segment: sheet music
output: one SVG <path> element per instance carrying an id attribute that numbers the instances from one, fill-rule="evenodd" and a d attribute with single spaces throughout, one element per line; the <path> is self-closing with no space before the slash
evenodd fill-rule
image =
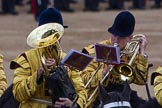
<path id="1" fill-rule="evenodd" d="M 81 71 L 86 68 L 86 67 L 93 59 L 94 58 L 89 55 L 85 54 L 73 49 L 71 49 L 64 58 L 61 62 L 61 63 L 79 70 L 80 71 Z"/>
<path id="2" fill-rule="evenodd" d="M 119 47 L 115 46 L 110 46 L 102 44 L 95 43 L 94 45 L 95 53 L 96 60 L 100 62 L 103 62 L 107 64 L 120 64 L 120 51 Z"/>

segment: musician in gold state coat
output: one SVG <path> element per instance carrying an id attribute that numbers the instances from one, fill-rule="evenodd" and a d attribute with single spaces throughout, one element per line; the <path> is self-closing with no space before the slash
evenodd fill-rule
<path id="1" fill-rule="evenodd" d="M 156 71 L 152 73 L 151 78 L 151 84 L 155 86 L 154 87 L 155 96 L 157 100 L 161 107 L 162 107 L 162 66 L 160 66 L 155 70 Z"/>
<path id="2" fill-rule="evenodd" d="M 49 99 L 52 97 L 46 93 L 45 80 L 44 81 L 42 77 L 43 77 L 44 69 L 41 65 L 41 61 L 40 58 L 44 55 L 46 59 L 46 63 L 47 67 L 50 67 L 60 63 L 59 62 L 60 58 L 62 59 L 65 55 L 65 53 L 59 53 L 57 44 L 56 43 L 49 46 L 42 48 L 40 48 L 39 53 L 37 49 L 32 49 L 25 52 L 15 58 L 11 63 L 11 68 L 15 70 L 14 74 L 13 87 L 13 91 L 15 98 L 20 102 L 20 108 L 47 108 L 51 107 L 46 104 L 34 102 L 31 98 L 44 99 Z M 74 70 L 71 70 L 67 68 L 68 70 L 68 74 L 71 80 L 74 85 L 76 91 L 79 96 L 75 106 L 78 106 L 79 108 L 83 108 L 83 103 L 85 103 L 87 96 L 87 94 L 84 87 L 84 84 L 78 72 Z M 50 22 L 58 23 L 62 25 L 63 25 L 63 23 L 61 15 L 58 10 L 57 10 L 53 8 L 49 8 L 49 9 L 44 10 L 41 15 L 39 21 L 39 26 L 43 26 L 45 24 L 52 23 Z M 70 108 L 73 104 L 71 100 L 63 97 L 58 99 L 61 101 L 56 101 L 53 106 L 59 108 L 63 105 Z"/>
<path id="3" fill-rule="evenodd" d="M 0 54 L 0 98 L 1 96 L 7 88 L 7 82 L 6 77 L 4 72 L 3 63 L 3 55 Z"/>
<path id="4" fill-rule="evenodd" d="M 105 40 L 101 42 L 98 42 L 98 43 L 106 45 L 114 45 L 114 43 L 117 43 L 121 51 L 123 50 L 127 43 L 128 42 L 130 42 L 133 37 L 132 33 L 133 33 L 135 25 L 135 19 L 133 15 L 128 11 L 121 11 L 116 17 L 113 25 L 107 30 L 112 34 L 110 39 L 109 40 Z M 87 85 L 88 96 L 89 98 L 98 85 L 99 81 L 102 81 L 103 78 L 110 69 L 113 66 L 111 65 L 107 65 L 103 63 L 93 60 L 81 74 L 83 80 L 85 84 L 86 85 L 89 80 L 94 74 L 94 73 L 100 65 L 101 66 L 100 68 L 95 75 L 88 86 Z M 148 71 L 148 61 L 147 56 L 145 52 L 145 50 L 147 43 L 147 39 L 143 34 L 142 37 L 140 39 L 140 44 L 139 51 L 133 61 L 132 66 L 135 71 L 135 81 L 134 79 L 133 83 L 139 85 L 144 85 L 144 81 L 140 75 L 139 74 L 140 72 L 145 79 L 146 80 L 147 79 Z M 123 87 L 123 85 L 116 79 L 114 78 L 119 78 L 118 75 L 118 74 L 113 75 L 111 72 L 115 70 L 113 68 L 112 70 L 104 82 L 103 83 L 109 93 L 110 92 L 115 90 L 120 91 L 122 91 Z M 98 92 L 96 92 L 93 97 L 93 98 L 86 102 L 85 107 L 86 108 L 92 108 L 92 106 L 96 106 L 98 105 L 97 102 L 94 102 L 97 96 L 98 96 Z M 83 48 L 83 52 L 88 54 L 94 56 L 94 45 L 90 45 L 88 46 Z M 122 56 L 121 58 L 121 62 L 127 63 L 129 58 L 129 54 L 125 56 Z M 134 91 L 131 95 L 132 98 L 135 94 L 135 96 L 138 95 Z"/>

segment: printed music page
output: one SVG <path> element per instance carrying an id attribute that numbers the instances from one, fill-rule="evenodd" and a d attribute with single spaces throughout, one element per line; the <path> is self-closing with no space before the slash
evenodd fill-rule
<path id="1" fill-rule="evenodd" d="M 84 70 L 89 63 L 93 60 L 93 56 L 92 58 L 91 56 L 80 52 L 73 49 L 71 49 L 63 59 L 61 62 L 63 64 L 79 70 L 80 71 Z"/>
<path id="2" fill-rule="evenodd" d="M 95 56 L 97 61 L 106 63 L 107 64 L 120 64 L 120 51 L 119 47 L 115 46 L 110 46 L 102 44 L 95 43 L 94 45 L 95 51 Z"/>

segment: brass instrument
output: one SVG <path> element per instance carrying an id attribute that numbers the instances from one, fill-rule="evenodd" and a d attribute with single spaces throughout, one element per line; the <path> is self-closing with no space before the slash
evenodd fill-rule
<path id="1" fill-rule="evenodd" d="M 124 50 L 121 51 L 121 56 L 120 58 L 124 56 L 128 56 L 127 57 L 129 56 L 130 59 L 127 62 L 129 63 L 122 63 L 119 65 L 114 66 L 114 70 L 112 74 L 119 75 L 119 83 L 122 83 L 126 81 L 126 80 L 130 83 L 132 83 L 134 81 L 135 77 L 135 71 L 132 67 L 132 64 L 134 59 L 139 51 L 140 39 L 140 38 L 144 36 L 145 35 L 139 34 L 135 35 L 134 35 L 131 41 L 127 43 L 124 49 Z"/>
<path id="2" fill-rule="evenodd" d="M 45 76 L 48 76 L 49 74 L 47 66 L 45 64 L 45 55 L 41 54 L 40 49 L 49 46 L 53 44 L 56 44 L 54 45 L 58 47 L 57 48 L 59 52 L 58 52 L 59 54 L 57 55 L 60 55 L 59 59 L 61 59 L 61 55 L 62 51 L 61 47 L 59 43 L 59 39 L 63 36 L 64 30 L 63 26 L 57 23 L 49 23 L 38 27 L 31 32 L 28 36 L 27 39 L 27 43 L 30 47 L 37 48 L 38 50 L 42 65 L 45 71 Z M 33 97 L 29 99 L 33 101 L 33 102 L 44 103 L 42 104 L 52 105 L 52 100 L 49 100 L 38 98 Z M 50 53 L 52 53 L 51 51 Z"/>
<path id="3" fill-rule="evenodd" d="M 134 81 L 135 77 L 135 71 L 132 67 L 132 63 L 134 59 L 139 51 L 140 42 L 140 38 L 144 36 L 145 35 L 139 34 L 135 35 L 134 35 L 131 41 L 127 43 L 125 47 L 121 52 L 120 58 L 122 58 L 124 56 L 129 56 L 130 60 L 129 58 L 128 63 L 122 63 L 118 65 L 115 65 L 111 66 L 107 73 L 100 82 L 102 83 L 107 79 L 110 74 L 114 76 L 119 82 L 117 83 L 121 83 L 123 84 L 126 80 L 130 83 Z M 97 92 L 99 87 L 97 86 L 93 92 L 89 97 L 87 100 L 87 104 L 93 97 L 94 99 L 94 96 Z M 86 85 L 87 88 L 88 86 L 88 85 L 91 81 L 94 78 L 89 78 L 92 79 L 88 81 Z M 98 70 L 94 72 L 99 72 L 97 71 L 100 69 L 96 69 Z M 95 74 L 97 73 L 94 73 L 93 77 Z"/>
<path id="4" fill-rule="evenodd" d="M 45 24 L 41 26 L 40 26 L 35 29 L 28 35 L 27 40 L 27 44 L 31 47 L 38 48 L 42 48 L 48 46 L 57 42 L 58 42 L 58 41 L 62 36 L 64 32 L 64 30 L 63 26 L 57 23 L 47 23 L 49 24 Z"/>
<path id="5" fill-rule="evenodd" d="M 57 52 L 55 50 L 57 49 L 58 51 L 58 55 L 53 55 L 55 56 L 59 56 L 59 59 L 58 57 L 54 57 L 52 58 L 58 59 L 60 60 L 56 60 L 60 62 L 62 53 L 62 49 L 59 43 L 60 38 L 63 36 L 64 30 L 63 26 L 57 23 L 49 23 L 38 27 L 31 32 L 28 36 L 27 39 L 27 44 L 31 47 L 37 48 L 41 58 L 42 64 L 42 65 L 45 69 L 46 71 L 46 67 L 44 67 L 45 61 L 45 55 L 40 53 L 41 48 L 43 48 L 48 46 L 49 48 L 50 52 L 49 53 Z M 55 44 L 56 48 L 56 49 L 51 47 L 51 49 L 49 46 L 53 44 Z M 58 62 L 57 64 L 59 64 Z"/>

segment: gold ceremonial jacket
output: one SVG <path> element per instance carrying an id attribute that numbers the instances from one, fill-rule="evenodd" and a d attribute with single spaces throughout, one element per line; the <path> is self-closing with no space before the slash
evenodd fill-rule
<path id="1" fill-rule="evenodd" d="M 13 91 L 14 95 L 19 102 L 21 102 L 20 107 L 21 108 L 46 108 L 47 106 L 47 105 L 39 103 L 34 102 L 31 100 L 29 99 L 32 97 L 42 99 L 40 98 L 46 99 L 50 99 L 50 97 L 45 95 L 45 86 L 44 82 L 38 85 L 36 81 L 37 79 L 37 71 L 41 64 L 41 63 L 38 51 L 35 49 L 33 49 L 26 52 L 25 53 L 26 58 L 22 55 L 19 56 L 11 62 L 10 68 L 13 69 L 15 69 L 14 76 L 13 85 Z M 78 72 L 76 71 L 71 71 L 69 70 L 68 74 L 72 82 L 73 83 L 77 93 L 78 93 L 79 97 L 77 101 L 77 104 L 82 108 L 83 108 L 83 104 L 86 100 L 87 96 L 87 93 L 84 88 L 84 85 L 80 76 Z"/>
<path id="2" fill-rule="evenodd" d="M 7 82 L 6 77 L 4 72 L 3 63 L 3 57 L 0 53 L 0 98 L 1 96 L 7 88 Z"/>
<path id="3" fill-rule="evenodd" d="M 87 67 L 84 71 L 80 72 L 82 73 L 80 74 L 84 82 L 85 85 L 91 77 L 95 71 L 99 66 L 101 64 L 101 67 L 94 77 L 90 84 L 89 85 L 87 89 L 88 94 L 88 98 L 90 95 L 98 85 L 99 81 L 103 80 L 102 79 L 102 72 L 104 68 L 106 65 L 102 63 L 102 64 L 100 63 L 95 60 L 93 60 Z M 148 60 L 146 59 L 141 55 L 137 55 L 134 61 L 133 62 L 132 67 L 136 70 L 138 69 L 139 73 L 140 71 L 141 73 L 144 77 L 146 80 L 148 73 L 147 69 L 148 67 Z M 132 82 L 139 85 L 144 85 L 144 82 L 138 73 L 136 72 L 136 77 L 134 81 Z M 88 47 L 84 47 L 84 49 L 83 50 L 89 54 L 93 56 L 94 56 L 94 49 L 93 45 L 89 45 Z M 96 98 L 98 94 L 96 93 L 92 99 L 93 100 L 91 100 L 86 104 L 85 108 L 91 108 L 95 99 Z M 109 40 L 104 40 L 106 41 L 99 42 L 99 43 L 107 45 L 111 45 L 111 41 Z M 106 83 L 106 81 L 104 82 L 105 86 L 107 85 L 108 81 Z M 113 82 L 115 82 L 114 80 Z"/>
<path id="4" fill-rule="evenodd" d="M 154 84 L 154 88 L 155 96 L 157 100 L 161 106 L 162 108 L 162 66 L 159 66 L 155 71 L 153 74 L 154 74 L 153 78 L 154 77 L 152 80 L 154 81 L 153 86 Z"/>

